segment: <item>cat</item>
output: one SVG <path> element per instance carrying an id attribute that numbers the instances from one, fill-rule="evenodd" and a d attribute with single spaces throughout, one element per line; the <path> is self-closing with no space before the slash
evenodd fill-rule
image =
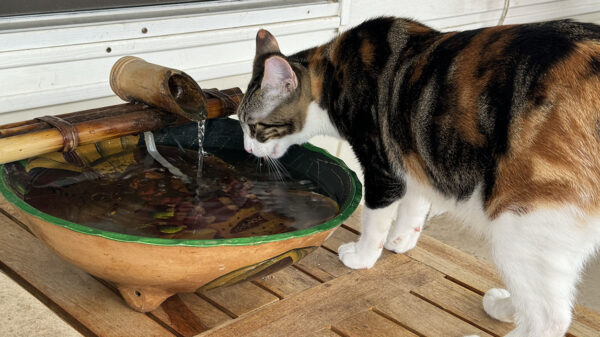
<path id="1" fill-rule="evenodd" d="M 489 241 L 495 263 L 507 289 L 489 289 L 483 299 L 484 311 L 498 320 L 517 323 L 508 336 L 563 336 L 570 325 L 576 285 L 585 262 L 600 246 L 600 26 L 566 20 L 529 24 L 500 26 L 457 32 L 441 32 L 409 19 L 382 17 L 367 21 L 338 35 L 328 43 L 287 56 L 283 55 L 274 36 L 264 29 L 257 32 L 252 78 L 237 112 L 244 134 L 244 148 L 258 157 L 280 158 L 291 145 L 304 143 L 317 134 L 347 139 L 364 171 L 364 194 L 361 239 L 339 246 L 339 259 L 353 269 L 372 268 L 384 248 L 400 254 L 415 247 L 428 213 L 449 211 Z"/>

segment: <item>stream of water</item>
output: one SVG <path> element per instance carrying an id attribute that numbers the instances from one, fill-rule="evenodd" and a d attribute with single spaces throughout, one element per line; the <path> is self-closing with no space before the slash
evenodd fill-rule
<path id="1" fill-rule="evenodd" d="M 205 125 L 206 121 L 202 120 L 197 122 L 198 142 L 198 160 L 197 167 L 198 167 L 196 175 L 196 180 L 198 184 L 196 191 L 196 195 L 199 197 L 201 193 L 201 187 L 200 183 L 202 180 L 204 155 L 205 155 L 203 146 L 204 142 L 205 130 Z"/>

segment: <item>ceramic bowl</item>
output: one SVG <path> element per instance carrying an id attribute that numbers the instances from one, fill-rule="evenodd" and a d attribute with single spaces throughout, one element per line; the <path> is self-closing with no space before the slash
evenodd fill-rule
<path id="1" fill-rule="evenodd" d="M 191 292 L 227 285 L 251 278 L 265 275 L 297 262 L 321 244 L 358 206 L 361 196 L 361 185 L 355 174 L 343 162 L 317 147 L 306 144 L 292 147 L 280 162 L 292 173 L 311 180 L 340 206 L 339 214 L 327 222 L 305 229 L 272 235 L 227 239 L 201 240 L 168 239 L 128 235 L 96 229 L 51 216 L 32 207 L 21 199 L 14 183 L 19 169 L 24 170 L 22 163 L 15 162 L 0 166 L 0 191 L 9 202 L 13 204 L 33 233 L 56 253 L 64 259 L 93 275 L 114 283 L 129 306 L 138 311 L 145 312 L 154 310 L 168 297 L 176 293 Z M 237 121 L 229 119 L 216 119 L 207 122 L 205 144 L 207 148 L 243 149 L 242 133 Z M 171 145 L 178 143 L 187 148 L 197 148 L 196 124 L 189 124 L 156 132 L 155 137 L 159 144 Z"/>

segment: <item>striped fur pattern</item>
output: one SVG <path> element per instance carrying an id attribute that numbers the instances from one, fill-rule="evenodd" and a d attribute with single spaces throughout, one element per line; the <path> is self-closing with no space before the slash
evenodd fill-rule
<path id="1" fill-rule="evenodd" d="M 328 134 L 338 136 L 348 141 L 364 170 L 366 208 L 363 213 L 363 234 L 358 242 L 340 246 L 340 258 L 350 268 L 372 267 L 383 247 L 400 253 L 414 247 L 429 209 L 454 212 L 490 242 L 496 262 L 509 291 L 492 289 L 484 300 L 484 307 L 490 315 L 503 320 L 516 320 L 517 327 L 510 336 L 563 336 L 570 322 L 575 285 L 585 260 L 595 252 L 600 242 L 600 26 L 566 20 L 522 25 L 499 26 L 467 31 L 442 33 L 412 20 L 384 17 L 368 21 L 341 34 L 328 43 L 288 56 L 282 54 L 274 37 L 264 30 L 259 31 L 252 79 L 238 112 L 245 135 L 246 149 L 260 156 L 280 157 L 289 146 L 307 141 L 314 134 Z M 532 279 L 527 283 L 519 273 L 528 273 Z M 534 310 L 528 300 L 541 302 Z"/>

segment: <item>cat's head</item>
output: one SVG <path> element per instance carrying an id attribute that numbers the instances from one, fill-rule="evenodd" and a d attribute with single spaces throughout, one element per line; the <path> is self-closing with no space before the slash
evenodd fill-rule
<path id="1" fill-rule="evenodd" d="M 309 107 L 311 103 L 310 82 L 308 71 L 304 66 L 290 61 L 281 53 L 275 37 L 265 30 L 260 30 L 256 37 L 256 52 L 254 61 L 252 77 L 244 97 L 238 108 L 238 114 L 244 134 L 244 146 L 247 151 L 259 157 L 279 158 L 286 152 L 289 146 L 306 142 L 313 134 L 305 128 Z"/>

